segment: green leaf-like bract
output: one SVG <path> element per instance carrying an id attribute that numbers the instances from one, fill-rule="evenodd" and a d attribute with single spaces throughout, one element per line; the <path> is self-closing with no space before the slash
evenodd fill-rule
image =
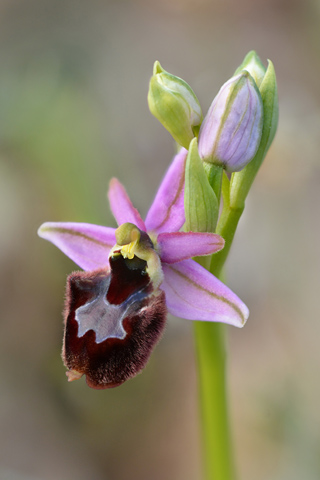
<path id="1" fill-rule="evenodd" d="M 186 230 L 197 232 L 214 232 L 216 225 L 218 214 L 218 202 L 215 194 L 210 185 L 203 167 L 203 164 L 198 152 L 197 144 L 197 140 L 194 138 L 190 144 L 186 165 L 185 180 L 185 194 L 184 198 L 186 218 Z"/>

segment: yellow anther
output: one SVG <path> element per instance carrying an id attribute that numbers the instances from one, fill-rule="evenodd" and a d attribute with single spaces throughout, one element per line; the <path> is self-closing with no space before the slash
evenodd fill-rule
<path id="1" fill-rule="evenodd" d="M 135 252 L 134 254 L 136 248 L 137 242 L 137 240 L 135 240 L 135 241 L 123 246 L 121 249 L 121 253 L 124 258 L 133 259 Z"/>

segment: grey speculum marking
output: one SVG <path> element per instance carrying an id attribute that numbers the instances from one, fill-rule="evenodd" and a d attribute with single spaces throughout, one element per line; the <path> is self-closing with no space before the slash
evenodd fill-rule
<path id="1" fill-rule="evenodd" d="M 125 339 L 126 333 L 123 327 L 122 322 L 131 312 L 135 310 L 135 306 L 136 302 L 140 302 L 146 295 L 142 290 L 131 295 L 122 303 L 118 305 L 110 304 L 106 299 L 106 289 L 98 294 L 95 299 L 78 308 L 75 313 L 75 318 L 79 325 L 77 337 L 82 337 L 87 331 L 92 330 L 96 333 L 96 343 L 100 343 L 109 338 Z"/>

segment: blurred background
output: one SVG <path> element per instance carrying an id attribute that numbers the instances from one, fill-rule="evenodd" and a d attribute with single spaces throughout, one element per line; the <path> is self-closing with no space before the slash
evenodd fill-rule
<path id="1" fill-rule="evenodd" d="M 320 70 L 320 3 L 316 0 L 160 0 L 154 3 L 147 0 L 0 0 L 0 261 L 1 265 L 0 368 L 0 480 L 201 480 L 197 401 L 197 389 L 191 321 L 169 318 L 165 336 L 142 375 L 115 390 L 91 391 L 83 379 L 68 385 L 60 356 L 65 278 L 76 266 L 52 245 L 38 238 L 35 231 L 43 221 L 80 221 L 115 226 L 105 198 L 109 179 L 116 175 L 126 186 L 132 200 L 144 216 L 175 149 L 170 136 L 149 112 L 146 97 L 154 60 L 158 59 L 165 69 L 183 78 L 193 87 L 205 112 L 223 82 L 227 81 L 248 51 L 255 48 L 263 61 L 272 58 L 277 72 L 280 102 L 280 121 L 277 136 L 251 191 L 227 267 L 228 283 L 250 308 L 251 315 L 245 329 L 230 328 L 229 353 L 231 407 L 239 480 L 315 480 L 320 478 L 319 278 L 320 126 L 319 74 Z"/>

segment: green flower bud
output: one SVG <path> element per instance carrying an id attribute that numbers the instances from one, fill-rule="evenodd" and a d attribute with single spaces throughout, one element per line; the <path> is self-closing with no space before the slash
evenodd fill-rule
<path id="1" fill-rule="evenodd" d="M 198 100 L 195 94 L 191 88 L 184 80 L 169 73 L 163 69 L 157 60 L 154 65 L 153 74 L 149 83 L 148 102 L 150 111 L 162 124 L 167 129 L 178 144 L 188 149 L 190 142 L 198 131 L 203 118 L 201 108 Z"/>

